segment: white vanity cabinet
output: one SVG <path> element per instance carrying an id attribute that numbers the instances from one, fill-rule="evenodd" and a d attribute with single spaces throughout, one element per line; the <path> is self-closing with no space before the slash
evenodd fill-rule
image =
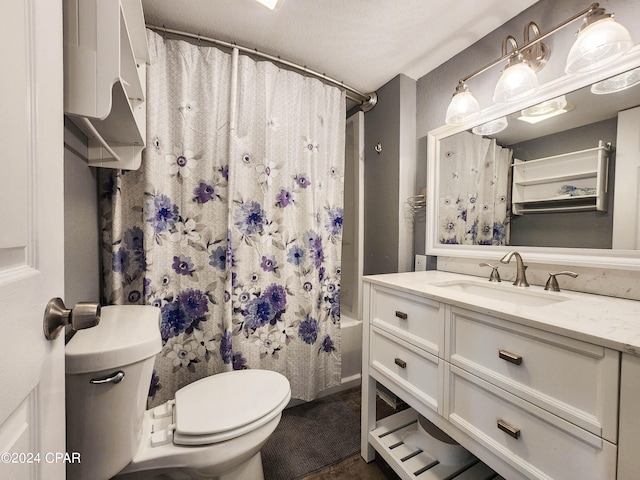
<path id="1" fill-rule="evenodd" d="M 412 293 L 405 286 L 394 289 L 393 283 L 372 282 L 365 279 L 365 320 L 363 354 L 362 455 L 369 462 L 377 451 L 404 478 L 459 478 L 449 472 L 439 476 L 425 462 L 434 461 L 427 452 L 416 452 L 403 445 L 402 437 L 413 428 L 418 413 L 424 416 L 470 451 L 480 460 L 472 469 L 465 467 L 465 478 L 487 478 L 481 473 L 474 477 L 472 470 L 492 468 L 506 479 L 559 479 L 603 480 L 629 478 L 618 476 L 618 457 L 619 391 L 621 354 L 617 350 L 514 321 L 510 317 L 463 305 L 459 302 Z M 412 409 L 377 422 L 375 418 L 375 395 L 376 381 L 407 402 Z"/>

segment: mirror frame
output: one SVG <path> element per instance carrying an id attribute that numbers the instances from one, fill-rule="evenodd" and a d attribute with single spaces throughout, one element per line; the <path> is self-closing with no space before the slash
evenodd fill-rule
<path id="1" fill-rule="evenodd" d="M 602 70 L 576 75 L 565 75 L 541 86 L 534 96 L 520 101 L 502 105 L 493 105 L 482 110 L 480 117 L 460 125 L 445 125 L 427 133 L 427 192 L 426 253 L 433 256 L 456 257 L 496 260 L 509 251 L 516 249 L 525 257 L 528 263 L 557 264 L 619 269 L 633 269 L 640 268 L 640 250 L 623 250 L 541 247 L 513 246 L 454 245 L 438 243 L 437 235 L 439 195 L 439 140 L 470 129 L 476 126 L 561 95 L 569 93 L 597 82 L 640 66 L 640 45 L 636 45 L 630 51 Z M 637 221 L 640 227 L 640 217 Z"/>

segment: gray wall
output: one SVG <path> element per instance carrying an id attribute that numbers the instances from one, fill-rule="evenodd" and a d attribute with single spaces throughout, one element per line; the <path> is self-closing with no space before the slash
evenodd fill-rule
<path id="1" fill-rule="evenodd" d="M 65 118 L 64 140 L 65 144 L 64 157 L 65 249 L 65 296 L 64 301 L 68 308 L 81 301 L 100 302 L 99 226 L 98 219 L 98 200 L 95 168 L 88 167 L 85 159 L 87 155 L 87 141 L 84 135 L 70 122 Z"/>
<path id="2" fill-rule="evenodd" d="M 400 74 L 378 90 L 378 103 L 375 108 L 365 114 L 364 233 L 364 275 L 412 270 L 413 264 L 413 234 L 412 221 L 404 215 L 407 198 L 413 195 L 416 157 L 415 143 L 416 101 L 416 81 Z M 379 142 L 383 150 L 378 154 L 374 148 Z"/>
<path id="3" fill-rule="evenodd" d="M 590 5 L 590 3 L 583 0 L 542 0 L 417 81 L 417 133 L 419 152 L 416 181 L 416 189 L 426 186 L 426 146 L 426 136 L 428 132 L 443 125 L 446 111 L 458 80 L 500 57 L 502 41 L 508 35 L 514 36 L 519 44 L 523 43 L 523 27 L 530 21 L 534 21 L 544 33 Z M 545 40 L 551 51 L 551 56 L 547 65 L 537 75 L 542 84 L 564 75 L 564 66 L 569 49 L 575 39 L 574 35 L 580 25 L 580 21 L 576 21 Z M 640 0 L 607 0 L 599 3 L 610 13 L 615 13 L 616 18 L 628 28 L 635 43 L 640 43 Z M 483 108 L 491 105 L 493 92 L 502 67 L 496 66 L 470 80 L 468 86 Z M 416 253 L 424 253 L 424 232 L 416 232 L 415 241 Z"/>
<path id="4" fill-rule="evenodd" d="M 397 125 L 400 114 L 400 82 L 398 76 L 378 90 L 378 102 L 374 109 L 365 114 L 365 152 L 364 195 L 365 202 L 364 215 L 364 275 L 396 271 L 398 259 L 397 242 L 397 234 L 399 220 L 395 206 L 398 195 L 398 185 L 399 171 L 397 161 L 397 153 L 399 149 L 399 136 L 397 130 L 391 125 Z M 379 142 L 383 150 L 378 154 L 374 149 Z"/>

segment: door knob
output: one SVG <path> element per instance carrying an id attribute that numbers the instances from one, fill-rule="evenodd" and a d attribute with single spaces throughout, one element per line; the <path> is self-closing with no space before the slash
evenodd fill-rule
<path id="1" fill-rule="evenodd" d="M 73 309 L 67 309 L 63 301 L 59 298 L 53 298 L 48 303 L 44 314 L 43 327 L 45 338 L 49 340 L 53 340 L 59 336 L 61 330 L 67 325 L 71 325 L 74 330 L 78 330 L 92 327 L 99 324 L 101 308 L 99 303 L 85 302 L 80 302 L 75 305 Z"/>

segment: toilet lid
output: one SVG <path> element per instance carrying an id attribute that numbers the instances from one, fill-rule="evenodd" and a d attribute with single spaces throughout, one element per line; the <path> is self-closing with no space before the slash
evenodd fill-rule
<path id="1" fill-rule="evenodd" d="M 190 444 L 201 444 L 212 443 L 218 439 L 234 438 L 233 431 L 238 430 L 267 416 L 276 409 L 282 410 L 290 398 L 290 386 L 287 378 L 276 372 L 264 370 L 242 370 L 217 374 L 194 382 L 178 390 L 175 396 L 174 419 L 176 426 L 173 443 Z"/>

